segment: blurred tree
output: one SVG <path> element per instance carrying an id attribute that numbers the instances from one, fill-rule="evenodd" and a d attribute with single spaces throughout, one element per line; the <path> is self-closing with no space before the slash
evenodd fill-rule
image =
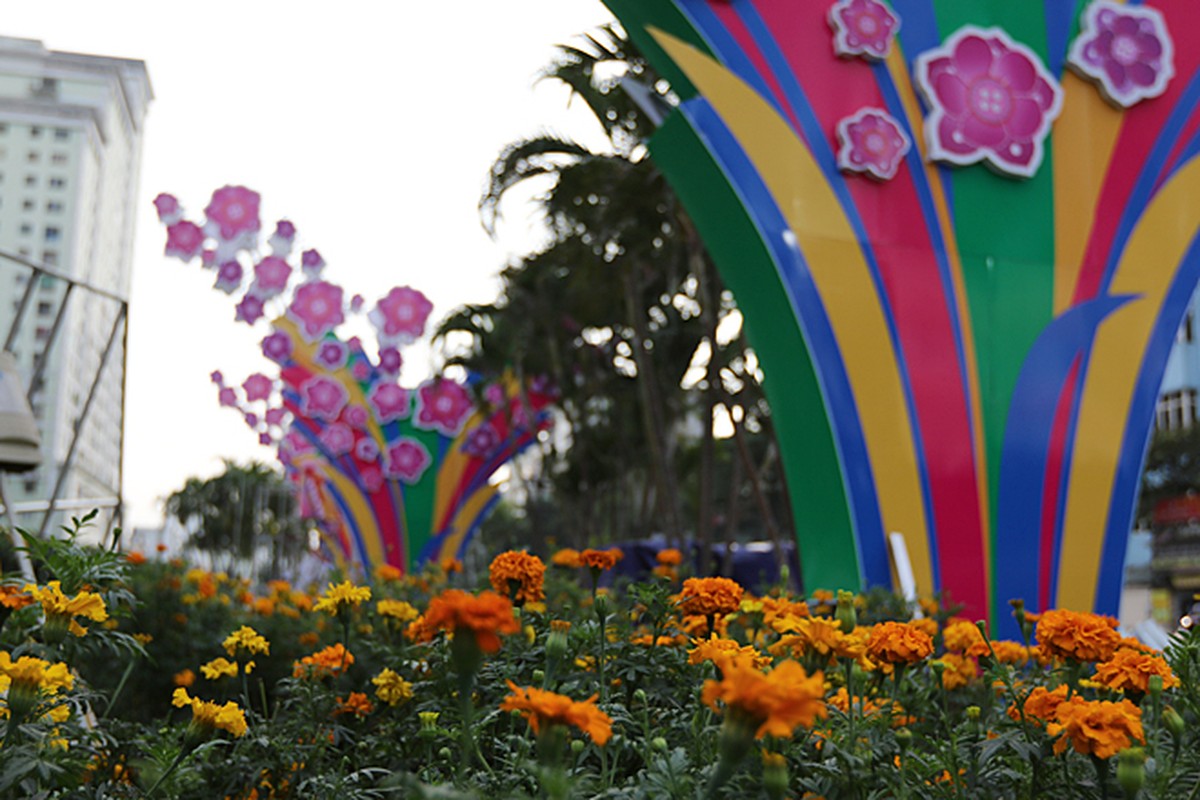
<path id="1" fill-rule="evenodd" d="M 1152 438 L 1143 471 L 1137 517 L 1143 524 L 1148 525 L 1155 505 L 1162 500 L 1200 492 L 1200 426 L 1192 426 L 1181 430 L 1156 430 Z"/>
<path id="2" fill-rule="evenodd" d="M 686 213 L 643 145 L 655 125 L 624 88 L 635 81 L 649 102 L 668 108 L 675 98 L 618 30 L 606 27 L 575 46 L 563 46 L 541 78 L 562 83 L 587 106 L 604 136 L 594 148 L 562 136 L 543 134 L 508 145 L 494 163 L 479 207 L 484 228 L 496 236 L 502 202 L 515 187 L 544 188 L 534 200 L 548 235 L 546 245 L 511 262 L 501 274 L 503 294 L 495 303 L 466 306 L 451 314 L 435 332 L 448 363 L 489 375 L 512 369 L 518 376 L 547 375 L 561 388 L 566 431 L 547 440 L 540 480 L 531 491 L 553 496 L 555 504 L 533 503 L 526 508 L 536 535 L 539 510 L 559 507 L 550 523 L 574 545 L 664 532 L 675 542 L 692 533 L 704 544 L 711 540 L 717 513 L 718 472 L 738 479 L 725 481 L 727 504 L 746 491 L 753 505 L 740 519 L 759 523 L 761 533 L 778 528 L 760 515 L 778 518 L 783 490 L 775 458 L 764 458 L 773 436 L 753 357 L 741 336 L 739 317 Z M 718 410 L 737 425 L 744 439 L 716 440 L 712 421 Z M 763 477 L 764 461 L 776 477 Z"/>
<path id="3" fill-rule="evenodd" d="M 209 554 L 216 563 L 224 561 L 225 571 L 234 574 L 239 563 L 246 565 L 260 577 L 280 575 L 285 564 L 295 563 L 308 547 L 306 527 L 298 516 L 292 491 L 278 472 L 266 464 L 252 462 L 244 466 L 225 459 L 223 472 L 210 478 L 189 478 L 181 489 L 171 494 L 165 501 L 166 511 L 190 531 L 189 545 Z"/>

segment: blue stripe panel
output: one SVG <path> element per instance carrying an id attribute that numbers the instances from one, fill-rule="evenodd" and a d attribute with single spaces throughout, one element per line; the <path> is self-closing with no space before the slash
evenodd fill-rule
<path id="1" fill-rule="evenodd" d="M 998 506 L 996 540 L 1004 543 L 1004 552 L 996 554 L 994 595 L 1000 602 L 1014 597 L 1032 601 L 1038 597 L 1039 571 L 1036 558 L 1040 551 L 1044 483 L 1056 409 L 1075 360 L 1089 344 L 1099 324 L 1111 313 L 1131 300 L 1132 296 L 1098 298 L 1076 306 L 1061 315 L 1045 328 L 1029 351 L 1015 385 L 1005 432 L 1000 469 L 999 496 L 1006 499 Z M 1002 614 L 994 623 L 1001 637 L 1017 639 L 1021 633 L 1014 619 Z"/>
<path id="2" fill-rule="evenodd" d="M 1045 20 L 1048 62 L 1047 67 L 1054 76 L 1061 78 L 1064 69 L 1065 59 L 1071 43 L 1071 35 L 1078 10 L 1078 0 L 1045 0 Z"/>
<path id="3" fill-rule="evenodd" d="M 892 585 L 885 537 L 870 462 L 857 412 L 857 406 L 833 331 L 808 268 L 787 223 L 763 181 L 739 144 L 707 100 L 696 98 L 681 106 L 682 113 L 725 174 L 730 185 L 741 197 L 742 203 L 774 261 L 803 335 L 816 364 L 826 409 L 834 430 L 847 495 L 854 520 L 861 575 L 868 585 Z"/>
<path id="4" fill-rule="evenodd" d="M 1137 488 L 1146 451 L 1148 447 L 1153 418 L 1162 376 L 1180 324 L 1200 277 L 1200 236 L 1196 236 L 1189 247 L 1160 311 L 1157 323 L 1152 333 L 1135 386 L 1111 495 L 1113 499 L 1103 545 L 1095 605 L 1097 612 L 1117 615 L 1122 584 L 1125 552 L 1134 514 Z"/>

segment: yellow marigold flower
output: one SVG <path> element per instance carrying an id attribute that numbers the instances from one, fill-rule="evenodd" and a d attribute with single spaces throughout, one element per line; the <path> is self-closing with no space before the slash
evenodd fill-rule
<path id="1" fill-rule="evenodd" d="M 977 626 L 972 622 L 960 619 L 953 621 L 947 625 L 943 633 L 943 638 L 946 650 L 956 653 L 978 655 L 978 652 L 973 650 L 976 645 L 980 645 L 984 648 L 983 652 L 987 654 L 986 645 L 982 634 Z"/>
<path id="2" fill-rule="evenodd" d="M 738 611 L 745 590 L 739 584 L 732 580 L 720 577 L 685 579 L 679 598 L 680 612 L 686 615 L 721 616 Z"/>
<path id="3" fill-rule="evenodd" d="M 531 687 L 519 687 L 511 681 L 507 682 L 512 693 L 501 702 L 499 709 L 507 711 L 519 711 L 527 720 L 535 733 L 539 733 L 542 725 L 564 725 L 574 727 L 585 733 L 598 745 L 605 746 L 611 735 L 612 719 L 595 705 L 596 694 L 584 701 L 575 701 L 564 695 Z"/>
<path id="4" fill-rule="evenodd" d="M 1105 661 L 1110 658 L 1120 642 L 1121 637 L 1116 630 L 1116 621 L 1110 618 L 1094 614 L 1058 609 L 1044 612 L 1037 624 L 1036 633 L 1039 644 L 1048 655 L 1080 661 Z"/>
<path id="5" fill-rule="evenodd" d="M 280 579 L 268 581 L 267 586 L 273 596 L 281 596 L 285 598 L 290 595 L 292 588 L 290 582 Z"/>
<path id="6" fill-rule="evenodd" d="M 391 706 L 395 706 L 412 698 L 413 694 L 412 684 L 405 680 L 397 673 L 390 669 L 386 668 L 371 680 L 376 689 L 375 694 L 381 700 Z"/>
<path id="7" fill-rule="evenodd" d="M 333 715 L 336 716 L 347 714 L 352 714 L 360 718 L 364 718 L 374 711 L 374 706 L 365 693 L 353 692 L 344 700 L 338 696 L 337 701 L 338 705 L 334 710 Z"/>
<path id="8" fill-rule="evenodd" d="M 75 621 L 75 617 L 80 616 L 95 622 L 103 622 L 108 619 L 105 603 L 102 597 L 89 591 L 82 591 L 72 598 L 66 597 L 62 591 L 60 581 L 50 581 L 44 588 L 31 584 L 25 584 L 24 589 L 34 600 L 42 605 L 47 628 L 63 625 L 67 626 L 73 635 L 84 636 L 88 630 Z"/>
<path id="9" fill-rule="evenodd" d="M 992 646 L 996 658 L 1000 663 L 1020 665 L 1028 662 L 1032 656 L 1032 649 L 1018 642 L 1007 640 L 992 640 Z"/>
<path id="10" fill-rule="evenodd" d="M 390 564 L 381 564 L 375 569 L 374 574 L 375 578 L 383 582 L 394 581 L 398 581 L 403 578 L 404 572 L 399 568 Z"/>
<path id="11" fill-rule="evenodd" d="M 541 601 L 545 598 L 543 582 L 546 566 L 538 556 L 521 551 L 507 551 L 496 556 L 489 565 L 489 577 L 491 585 L 497 593 L 507 596 L 516 604 Z"/>
<path id="12" fill-rule="evenodd" d="M 336 615 L 357 607 L 371 598 L 371 591 L 369 587 L 355 587 L 352 582 L 347 580 L 336 586 L 330 582 L 327 589 L 315 606 L 315 611 L 325 611 L 331 614 Z"/>
<path id="13" fill-rule="evenodd" d="M 909 624 L 894 622 L 884 622 L 872 627 L 867 644 L 867 654 L 873 660 L 890 664 L 911 664 L 928 657 L 933 651 L 933 641 L 926 633 Z"/>
<path id="14" fill-rule="evenodd" d="M 790 737 L 797 726 L 812 727 L 816 720 L 827 716 L 827 709 L 824 699 L 824 676 L 820 671 L 809 676 L 798 662 L 788 660 L 782 662 L 772 671 L 766 674 L 754 668 L 731 664 L 720 681 L 710 680 L 705 682 L 702 693 L 702 700 L 716 711 L 720 701 L 736 722 L 753 731 L 757 739 L 765 736 Z"/>
<path id="15" fill-rule="evenodd" d="M 205 664 L 200 667 L 201 671 L 206 679 L 214 681 L 224 677 L 236 677 L 239 673 L 239 668 L 237 662 L 232 662 L 223 657 L 219 657 Z"/>
<path id="16" fill-rule="evenodd" d="M 794 631 L 799 620 L 810 617 L 810 611 L 807 603 L 802 601 L 793 601 L 787 598 L 779 598 L 765 597 L 761 599 L 764 624 L 779 633 L 784 633 Z"/>
<path id="17" fill-rule="evenodd" d="M 815 655 L 830 658 L 844 658 L 854 660 L 866 669 L 872 666 L 866 658 L 866 648 L 869 635 L 865 628 L 857 628 L 849 634 L 843 632 L 838 621 L 825 617 L 812 617 L 798 620 L 796 627 L 796 634 L 784 637 L 769 649 L 773 654 L 779 655 L 789 651 L 797 655 Z"/>
<path id="18" fill-rule="evenodd" d="M 294 663 L 293 677 L 322 678 L 328 676 L 337 676 L 354 663 L 355 658 L 341 643 L 337 643 L 302 659 Z"/>
<path id="19" fill-rule="evenodd" d="M 410 622 L 419 616 L 417 609 L 407 602 L 393 599 L 386 599 L 377 601 L 376 610 L 379 615 L 395 619 L 401 623 L 405 623 Z"/>
<path id="20" fill-rule="evenodd" d="M 269 655 L 269 642 L 252 628 L 248 626 L 243 626 L 231 634 L 223 641 L 223 646 L 229 656 L 234 657 L 240 649 L 253 655 Z"/>
<path id="21" fill-rule="evenodd" d="M 1162 679 L 1165 690 L 1179 685 L 1179 680 L 1173 673 L 1168 663 L 1160 656 L 1148 654 L 1131 649 L 1118 649 L 1109 660 L 1096 665 L 1095 680 L 1111 690 L 1132 690 L 1144 693 L 1149 691 L 1149 680 L 1152 675 L 1159 675 Z"/>
<path id="22" fill-rule="evenodd" d="M 689 651 L 689 664 L 698 664 L 708 661 L 713 662 L 723 673 L 730 663 L 762 670 L 771 664 L 773 658 L 762 654 L 752 646 L 741 646 L 734 640 L 718 637 L 714 634 L 709 639 L 694 639 L 695 648 Z"/>
<path id="23" fill-rule="evenodd" d="M 1055 720 L 1047 725 L 1047 734 L 1052 737 L 1062 735 L 1054 745 L 1054 753 L 1061 754 L 1071 744 L 1079 753 L 1105 759 L 1132 745 L 1134 740 L 1145 743 L 1140 709 L 1127 700 L 1116 702 L 1086 700 L 1077 695 L 1056 707 Z"/>
<path id="24" fill-rule="evenodd" d="M 7 651 L 0 651 L 0 691 L 16 691 L 21 689 L 53 695 L 64 689 L 69 690 L 73 688 L 74 678 L 66 664 L 61 662 L 52 664 L 45 660 L 30 656 L 22 656 L 14 662 Z"/>
<path id="25" fill-rule="evenodd" d="M 419 636 L 418 641 L 428 641 L 436 630 L 444 630 L 459 635 L 472 635 L 482 651 L 494 654 L 501 646 L 500 636 L 520 632 L 521 626 L 514 617 L 512 604 L 506 597 L 491 591 L 483 591 L 477 596 L 461 590 L 448 589 L 432 599 L 426 613 L 409 627 Z"/>
<path id="26" fill-rule="evenodd" d="M 195 738 L 207 738 L 219 730 L 224 730 L 236 737 L 242 737 L 247 731 L 247 724 L 242 710 L 232 700 L 221 705 L 189 696 L 185 688 L 181 687 L 175 689 L 171 703 L 177 707 L 191 706 L 193 714 L 191 729 L 193 735 L 200 734 Z"/>
<path id="27" fill-rule="evenodd" d="M 1055 717 L 1055 713 L 1059 705 L 1066 701 L 1068 687 L 1063 684 L 1053 690 L 1048 690 L 1042 686 L 1036 686 L 1026 699 L 1022 706 L 1025 720 L 1037 724 L 1044 725 Z M 1007 709 L 1008 716 L 1014 720 L 1021 720 L 1021 713 L 1014 704 Z"/>
<path id="28" fill-rule="evenodd" d="M 944 654 L 939 660 L 945 667 L 942 677 L 943 689 L 952 690 L 965 686 L 976 679 L 979 673 L 978 666 L 975 659 L 953 652 Z"/>
<path id="29" fill-rule="evenodd" d="M 580 564 L 597 571 L 609 570 L 615 567 L 616 563 L 623 558 L 623 552 L 618 548 L 611 548 L 607 550 L 585 549 L 579 555 Z"/>
<path id="30" fill-rule="evenodd" d="M 191 687 L 194 683 L 196 679 L 195 673 L 190 669 L 185 669 L 173 675 L 173 682 L 176 687 Z"/>
<path id="31" fill-rule="evenodd" d="M 667 548 L 660 551 L 656 554 L 656 560 L 658 564 L 666 566 L 679 566 L 683 560 L 683 555 L 681 551 L 675 548 Z"/>
<path id="32" fill-rule="evenodd" d="M 577 568 L 582 566 L 579 551 L 571 548 L 563 548 L 554 553 L 551 558 L 552 565 L 570 568 Z"/>

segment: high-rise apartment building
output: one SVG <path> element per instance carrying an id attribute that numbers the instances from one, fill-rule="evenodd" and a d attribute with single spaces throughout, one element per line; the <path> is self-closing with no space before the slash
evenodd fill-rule
<path id="1" fill-rule="evenodd" d="M 31 280 L 35 284 L 11 348 L 26 386 L 41 373 L 32 405 L 42 437 L 43 466 L 34 472 L 7 477 L 5 487 L 15 509 L 30 508 L 51 498 L 74 437 L 74 430 L 90 394 L 111 333 L 116 333 L 59 493 L 61 498 L 112 502 L 120 496 L 124 385 L 124 301 L 129 297 L 135 216 L 144 118 L 153 95 L 145 64 L 141 61 L 48 50 L 40 41 L 0 37 L 0 249 L 80 282 L 76 286 L 0 257 L 0 345 L 8 332 Z M 41 513 L 19 514 L 18 525 L 37 529 L 42 524 Z M 40 370 L 35 366 L 45 353 L 45 362 Z"/>

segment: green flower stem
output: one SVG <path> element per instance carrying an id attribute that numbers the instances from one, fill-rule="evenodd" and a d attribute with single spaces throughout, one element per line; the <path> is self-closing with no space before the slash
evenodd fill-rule
<path id="1" fill-rule="evenodd" d="M 146 793 L 144 794 L 144 798 L 150 798 L 164 781 L 176 770 L 183 761 L 193 750 L 184 748 L 179 752 L 168 767 L 159 777 Z"/>
<path id="2" fill-rule="evenodd" d="M 102 721 L 107 719 L 121 694 L 137 662 L 131 659 L 124 670 L 121 678 L 109 701 L 104 713 L 100 718 Z"/>

